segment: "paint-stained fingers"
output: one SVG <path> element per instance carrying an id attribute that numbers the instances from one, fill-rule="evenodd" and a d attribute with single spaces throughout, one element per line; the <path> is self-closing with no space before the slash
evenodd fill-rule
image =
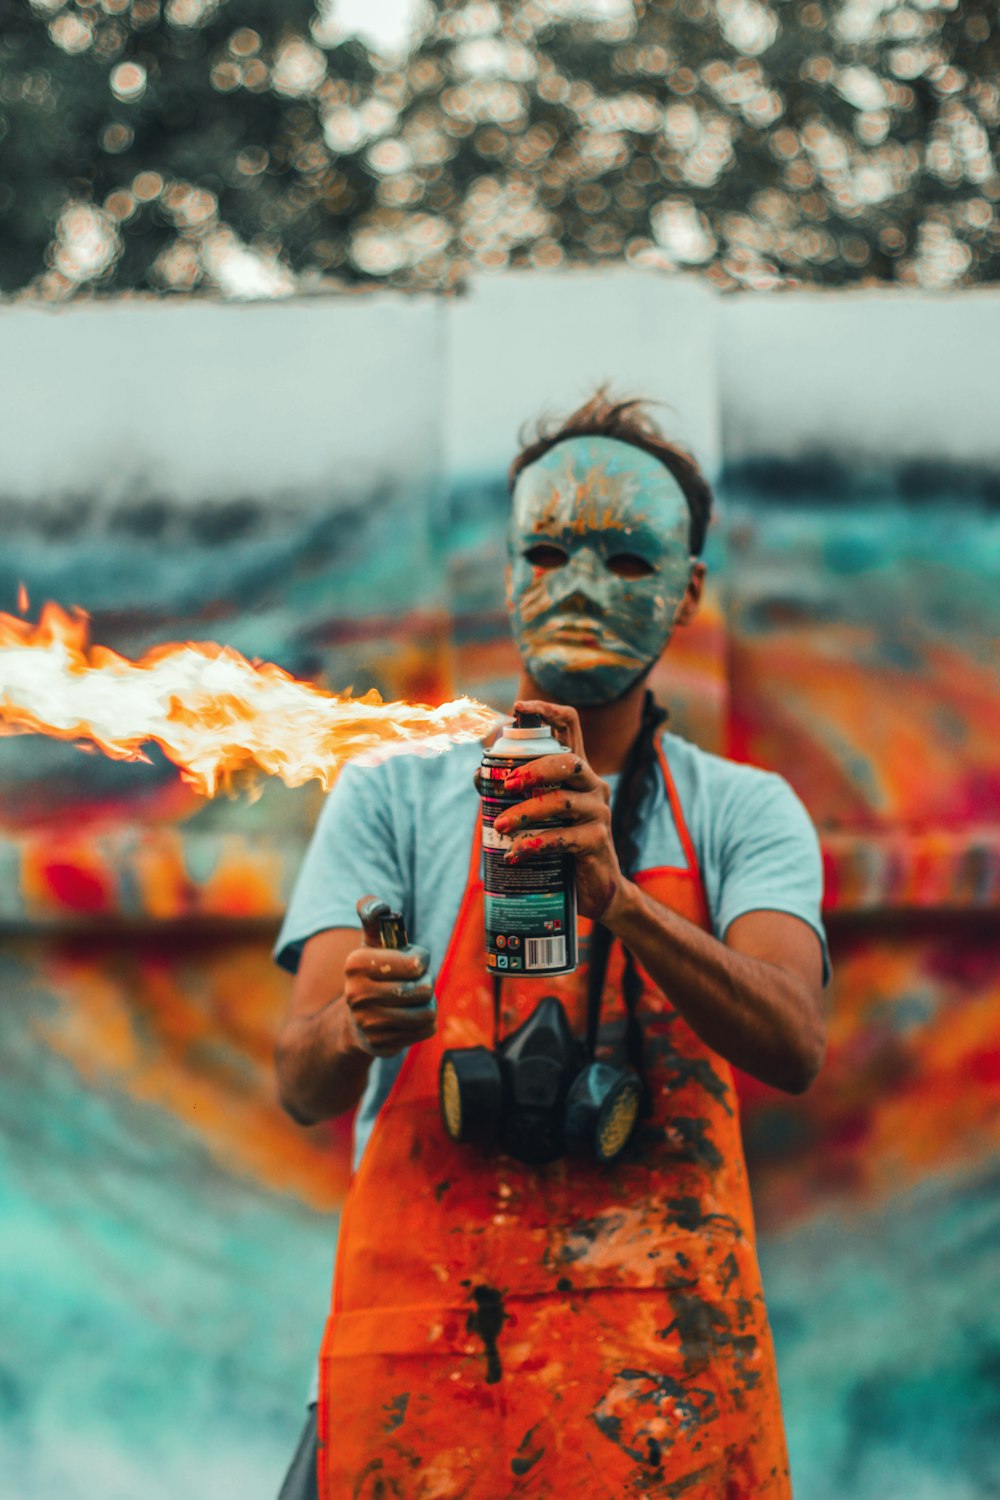
<path id="1" fill-rule="evenodd" d="M 419 1007 L 396 1007 L 385 1005 L 366 1007 L 349 1006 L 352 1022 L 367 1036 L 382 1035 L 393 1031 L 410 1038 L 432 1034 L 435 1027 L 437 1011 L 436 1001 L 432 1000 Z"/>
<path id="2" fill-rule="evenodd" d="M 408 1012 L 425 1008 L 433 1003 L 433 985 L 428 980 L 396 983 L 375 983 L 363 978 L 348 985 L 345 991 L 348 1003 L 353 1011 L 399 1008 Z"/>
<path id="3" fill-rule="evenodd" d="M 583 738 L 577 710 L 567 705 L 559 705 L 540 700 L 518 700 L 514 706 L 516 711 L 538 714 L 549 724 L 557 738 L 576 756 L 585 759 Z"/>
<path id="4" fill-rule="evenodd" d="M 517 830 L 549 824 L 553 826 L 598 821 L 610 826 L 610 812 L 608 802 L 596 791 L 579 792 L 561 788 L 531 798 L 505 811 L 496 818 L 494 828 L 499 834 L 509 834 Z"/>
<path id="5" fill-rule="evenodd" d="M 356 1044 L 370 1056 L 392 1056 L 407 1047 L 428 1039 L 435 1034 L 437 1023 L 437 1005 L 429 986 L 414 986 L 409 992 L 411 999 L 417 1000 L 419 991 L 423 991 L 419 1004 L 387 1004 L 385 995 L 352 997 L 349 990 L 346 994 L 349 1025 Z"/>
<path id="6" fill-rule="evenodd" d="M 388 1058 L 395 1057 L 420 1041 L 429 1040 L 429 1037 L 417 1038 L 393 1037 L 375 1042 L 359 1041 L 359 1045 L 364 1052 L 373 1058 Z"/>
<path id="7" fill-rule="evenodd" d="M 426 973 L 430 960 L 430 953 L 426 948 L 412 943 L 408 948 L 395 950 L 386 948 L 360 947 L 351 951 L 345 962 L 345 977 L 367 977 L 383 981 L 407 981 L 417 979 Z"/>
<path id="8" fill-rule="evenodd" d="M 547 831 L 534 831 L 517 836 L 504 857 L 505 863 L 514 864 L 543 854 L 560 853 L 583 855 L 593 855 L 608 845 L 608 831 L 604 824 L 592 821 L 583 824 Z"/>
<path id="9" fill-rule="evenodd" d="M 433 1000 L 423 1007 L 402 1010 L 386 1007 L 366 1012 L 349 1012 L 351 1031 L 358 1046 L 369 1055 L 375 1057 L 394 1056 L 405 1048 L 430 1039 L 436 1031 L 437 1017 L 436 1004 Z"/>
<path id="10" fill-rule="evenodd" d="M 597 791 L 605 785 L 581 755 L 544 755 L 520 767 L 508 774 L 504 784 L 505 793 L 522 793 L 529 797 L 536 791 L 553 786 L 563 786 L 582 791 Z"/>

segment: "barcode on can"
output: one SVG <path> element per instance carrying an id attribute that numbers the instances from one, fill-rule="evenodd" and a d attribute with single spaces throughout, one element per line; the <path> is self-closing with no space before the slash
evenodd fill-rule
<path id="1" fill-rule="evenodd" d="M 566 964 L 566 941 L 565 936 L 546 938 L 526 938 L 526 970 L 561 966 Z"/>

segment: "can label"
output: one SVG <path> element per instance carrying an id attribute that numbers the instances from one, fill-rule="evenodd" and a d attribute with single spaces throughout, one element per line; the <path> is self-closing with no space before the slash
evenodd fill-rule
<path id="1" fill-rule="evenodd" d="M 493 824 L 500 813 L 524 800 L 520 794 L 507 795 L 504 789 L 507 774 L 526 764 L 524 758 L 486 757 L 481 770 L 486 956 L 487 967 L 494 971 L 522 973 L 536 978 L 573 971 L 577 962 L 575 861 L 572 855 L 554 853 L 513 865 L 506 864 L 503 857 L 513 844 L 513 836 L 496 833 Z"/>

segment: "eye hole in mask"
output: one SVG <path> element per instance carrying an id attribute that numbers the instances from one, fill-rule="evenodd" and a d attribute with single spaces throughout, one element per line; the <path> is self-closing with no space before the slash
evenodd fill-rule
<path id="1" fill-rule="evenodd" d="M 610 572 L 622 578 L 633 579 L 647 576 L 653 572 L 655 568 L 645 559 L 635 554 L 621 553 L 607 559 L 605 565 Z M 548 571 L 555 570 L 565 565 L 568 560 L 567 554 L 559 547 L 549 544 L 538 544 L 522 552 L 523 557 L 533 566 Z"/>
<path id="2" fill-rule="evenodd" d="M 654 571 L 653 566 L 645 559 L 636 555 L 624 553 L 608 558 L 605 565 L 613 573 L 620 577 L 630 579 L 648 576 Z"/>
<path id="3" fill-rule="evenodd" d="M 567 561 L 567 554 L 561 549 L 553 545 L 545 544 L 538 544 L 524 551 L 523 556 L 532 566 L 548 570 L 553 570 L 563 566 Z"/>

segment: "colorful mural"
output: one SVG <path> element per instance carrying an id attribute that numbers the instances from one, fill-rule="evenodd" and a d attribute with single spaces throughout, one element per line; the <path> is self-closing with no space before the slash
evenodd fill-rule
<path id="1" fill-rule="evenodd" d="M 803 481 L 803 465 L 770 463 L 766 480 L 739 472 L 728 475 L 729 753 L 782 771 L 810 807 L 825 847 L 827 919 L 834 965 L 828 1058 L 814 1090 L 794 1101 L 750 1085 L 744 1103 L 745 1136 L 761 1236 L 761 1260 L 775 1330 L 796 1494 L 817 1500 L 839 1497 L 987 1497 L 1000 1485 L 995 1431 L 1000 1399 L 996 1190 L 1000 1158 L 1000 953 L 995 940 L 1000 883 L 1000 683 L 994 643 L 1000 633 L 1000 557 L 994 511 L 958 466 L 935 494 L 906 495 L 906 474 L 884 473 L 873 493 L 871 478 L 843 473 L 836 497 Z"/>
<path id="2" fill-rule="evenodd" d="M 747 1085 L 744 1119 L 797 1497 L 806 1500 L 985 1500 L 1000 1489 L 995 1432 L 1000 1401 L 997 1174 L 1000 1170 L 1000 959 L 994 939 L 1000 876 L 999 547 L 992 494 L 957 467 L 938 466 L 919 494 L 904 473 L 861 474 L 777 461 L 728 471 L 707 555 L 714 582 L 699 622 L 676 638 L 654 676 L 674 728 L 709 748 L 782 771 L 808 805 L 823 838 L 833 971 L 829 1060 L 815 1089 L 799 1100 Z M 0 740 L 1 1066 L 5 1083 L 0 1109 L 0 1494 L 23 1500 L 175 1500 L 178 1494 L 269 1500 L 293 1447 L 321 1324 L 347 1167 L 347 1123 L 302 1133 L 279 1113 L 269 1053 L 288 989 L 268 950 L 319 799 L 310 788 L 204 802 L 182 786 L 166 761 L 126 766 L 46 740 Z M 107 513 L 97 497 L 47 507 L 1 501 L 0 608 L 15 609 L 17 587 L 92 611 L 95 638 L 132 656 L 161 639 L 217 638 L 329 685 L 433 701 L 464 691 L 504 705 L 517 672 L 503 608 L 504 487 L 494 471 L 326 497 L 318 492 L 279 512 L 266 498 L 223 499 L 197 513 L 167 499 Z"/>
<path id="3" fill-rule="evenodd" d="M 4 1331 L 0 1379 L 0 1494 L 25 1500 L 67 1497 L 274 1495 L 308 1377 L 311 1335 L 323 1313 L 322 1283 L 330 1275 L 334 1209 L 343 1186 L 345 1154 L 341 1129 L 302 1133 L 285 1121 L 275 1104 L 270 1065 L 271 1037 L 282 999 L 264 938 L 154 936 L 7 940 L 0 954 L 0 1038 L 4 1083 L 0 1115 L 0 1324 Z"/>

